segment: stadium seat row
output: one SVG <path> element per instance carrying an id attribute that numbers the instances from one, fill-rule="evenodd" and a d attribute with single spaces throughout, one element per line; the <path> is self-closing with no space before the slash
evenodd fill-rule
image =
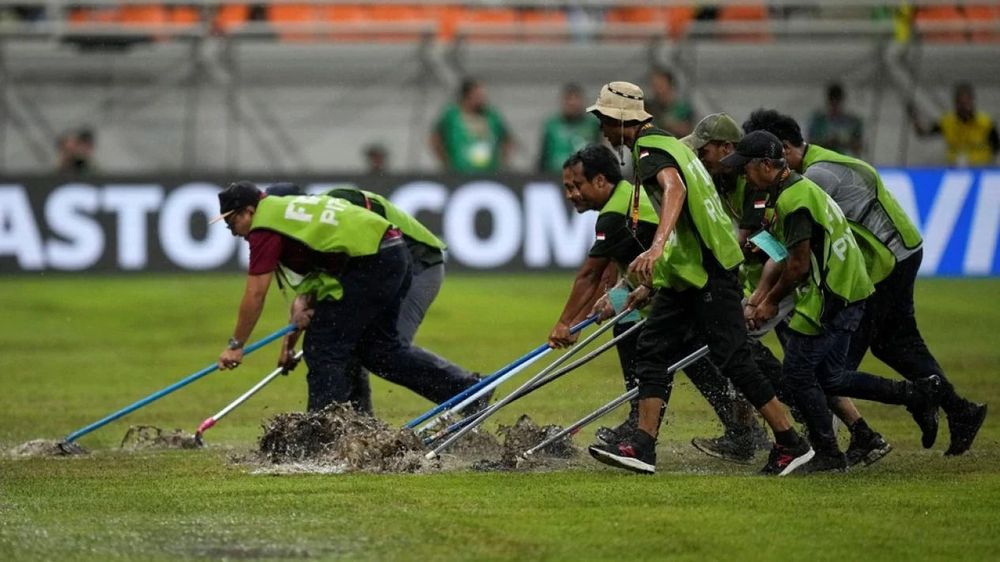
<path id="1" fill-rule="evenodd" d="M 250 21 L 265 21 L 280 25 L 313 23 L 346 24 L 382 24 L 422 22 L 435 24 L 438 39 L 453 40 L 461 24 L 495 24 L 499 26 L 521 24 L 558 30 L 568 27 L 567 13 L 559 9 L 520 9 L 496 7 L 485 8 L 454 5 L 300 4 L 253 5 L 245 3 L 231 3 L 206 11 L 205 16 L 217 31 L 229 32 Z M 995 23 L 1000 21 L 1000 6 L 995 4 L 921 7 L 914 14 L 915 26 L 926 40 L 939 42 L 992 41 L 1000 40 Z M 98 23 L 127 25 L 193 24 L 202 22 L 202 8 L 186 6 L 123 5 L 115 7 L 81 7 L 71 10 L 69 17 L 71 23 Z M 612 24 L 662 26 L 663 34 L 676 38 L 684 35 L 698 14 L 698 9 L 693 5 L 676 7 L 650 7 L 638 6 L 609 9 L 604 14 L 604 21 Z M 766 22 L 770 17 L 766 4 L 721 5 L 712 15 L 717 22 Z M 287 40 L 353 38 L 348 36 L 320 36 L 281 31 L 278 36 Z M 768 40 L 766 30 L 745 34 L 728 34 L 727 38 L 741 40 Z M 517 37 L 498 34 L 493 39 L 512 40 Z M 392 39 L 392 35 L 382 35 L 382 39 Z"/>

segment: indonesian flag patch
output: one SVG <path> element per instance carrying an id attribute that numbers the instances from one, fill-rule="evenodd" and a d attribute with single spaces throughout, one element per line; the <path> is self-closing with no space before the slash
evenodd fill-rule
<path id="1" fill-rule="evenodd" d="M 754 209 L 764 209 L 766 206 L 766 199 L 761 199 L 763 200 L 756 200 L 754 203 Z"/>
<path id="2" fill-rule="evenodd" d="M 596 235 L 596 240 L 599 241 L 603 241 L 607 238 L 604 232 L 597 232 Z"/>

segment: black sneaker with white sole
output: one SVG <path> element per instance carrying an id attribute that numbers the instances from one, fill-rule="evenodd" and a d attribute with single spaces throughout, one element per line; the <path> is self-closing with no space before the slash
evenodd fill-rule
<path id="1" fill-rule="evenodd" d="M 775 443 L 772 448 L 768 461 L 761 471 L 761 473 L 766 475 L 785 476 L 795 471 L 814 457 L 816 453 L 805 439 L 799 439 L 799 443 L 794 447 L 786 447 Z"/>
<path id="2" fill-rule="evenodd" d="M 878 433 L 869 429 L 856 432 L 852 432 L 850 444 L 846 452 L 847 466 L 855 466 L 859 464 L 870 465 L 878 461 L 892 451 L 892 446 Z"/>
<path id="3" fill-rule="evenodd" d="M 636 430 L 628 440 L 615 444 L 596 444 L 589 447 L 588 451 L 594 459 L 604 464 L 642 474 L 654 474 L 656 461 L 655 444 L 655 439 L 640 430 Z"/>

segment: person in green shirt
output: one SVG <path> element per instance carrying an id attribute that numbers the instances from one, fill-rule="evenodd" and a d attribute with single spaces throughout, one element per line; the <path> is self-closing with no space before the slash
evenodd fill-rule
<path id="1" fill-rule="evenodd" d="M 638 182 L 659 214 L 659 224 L 650 246 L 635 258 L 627 270 L 641 285 L 628 296 L 627 307 L 640 308 L 651 299 L 651 306 L 638 344 L 639 412 L 638 429 L 625 441 L 610 445 L 592 445 L 588 452 L 600 462 L 640 473 L 655 473 L 655 446 L 661 420 L 660 411 L 669 399 L 673 378 L 667 367 L 692 352 L 690 338 L 709 345 L 711 361 L 761 413 L 776 437 L 764 474 L 787 475 L 810 460 L 815 452 L 795 431 L 772 386 L 752 361 L 741 311 L 741 292 L 735 272 L 743 257 L 711 179 L 693 152 L 673 137 L 649 124 L 653 117 L 643 109 L 643 90 L 629 82 L 611 82 L 602 88 L 596 103 L 587 109 L 601 120 L 602 133 L 615 148 L 630 147 Z M 638 219 L 638 205 L 632 204 L 633 221 Z"/>
<path id="2" fill-rule="evenodd" d="M 220 370 L 237 368 L 243 360 L 243 344 L 248 340 L 261 314 L 270 283 L 277 274 L 297 293 L 296 302 L 308 300 L 311 305 L 293 307 L 293 320 L 300 329 L 307 327 L 303 348 L 307 368 L 308 409 L 313 412 L 335 402 L 347 402 L 352 388 L 344 372 L 352 357 L 359 357 L 363 366 L 387 380 L 416 390 L 421 389 L 435 402 L 443 402 L 477 382 L 475 376 L 459 376 L 441 367 L 438 358 L 403 340 L 397 328 L 400 309 L 411 283 L 411 258 L 401 231 L 384 217 L 342 199 L 326 196 L 267 196 L 249 182 L 235 182 L 219 194 L 220 217 L 234 235 L 246 239 L 250 246 L 250 262 L 247 280 L 232 338 L 217 360 Z M 292 338 L 279 355 L 279 365 L 290 367 Z"/>
<path id="3" fill-rule="evenodd" d="M 846 470 L 848 461 L 838 445 L 826 396 L 844 396 L 906 406 L 924 434 L 936 430 L 936 424 L 927 424 L 928 414 L 938 408 L 940 379 L 934 375 L 917 381 L 895 381 L 847 369 L 845 365 L 851 335 L 857 328 L 864 313 L 865 300 L 875 291 L 862 254 L 841 209 L 831 197 L 814 183 L 788 168 L 780 139 L 767 131 L 754 131 L 747 134 L 721 162 L 728 167 L 743 170 L 754 190 L 770 192 L 774 213 L 767 232 L 787 249 L 787 256 L 777 257 L 774 273 L 762 277 L 757 289 L 747 302 L 747 322 L 751 329 L 772 319 L 777 313 L 779 303 L 790 294 L 795 294 L 795 307 L 789 319 L 785 339 L 784 377 L 806 422 L 816 456 L 801 469 L 806 472 Z"/>
<path id="4" fill-rule="evenodd" d="M 855 114 L 848 112 L 844 109 L 845 93 L 842 85 L 838 83 L 832 83 L 827 87 L 826 100 L 826 107 L 822 110 L 818 110 L 812 115 L 809 125 L 809 140 L 827 147 L 838 152 L 854 156 L 860 156 L 862 151 L 863 127 L 861 119 Z"/>
<path id="5" fill-rule="evenodd" d="M 583 110 L 584 106 L 582 90 L 578 84 L 571 83 L 564 86 L 561 98 L 561 109 L 559 113 L 548 118 L 543 127 L 538 164 L 538 171 L 544 173 L 560 173 L 564 162 L 576 152 L 599 140 L 600 134 L 599 122 Z"/>
<path id="6" fill-rule="evenodd" d="M 739 228 L 738 238 L 743 248 L 746 259 L 740 271 L 744 286 L 744 293 L 748 298 L 755 289 L 768 257 L 748 241 L 748 237 L 760 229 L 767 219 L 767 192 L 748 190 L 742 170 L 735 170 L 722 164 L 721 160 L 735 151 L 735 145 L 745 136 L 740 126 L 729 114 L 719 113 L 707 116 L 698 123 L 693 133 L 680 140 L 698 153 L 699 158 L 712 176 L 727 214 Z M 846 455 L 849 465 L 872 464 L 887 455 L 892 448 L 882 435 L 870 428 L 850 398 L 830 397 L 829 406 L 850 431 L 851 439 Z M 783 379 L 781 363 L 760 339 L 775 327 L 780 332 L 783 321 L 794 308 L 794 295 L 789 295 L 779 304 L 779 312 L 772 321 L 750 333 L 750 345 L 755 362 L 772 382 L 781 401 L 787 404 L 793 404 Z M 724 456 L 739 453 L 739 445 L 724 437 L 716 439 L 694 442 L 696 447 Z"/>
<path id="7" fill-rule="evenodd" d="M 987 405 L 975 403 L 959 395 L 923 339 L 916 322 L 914 299 L 914 287 L 922 259 L 922 240 L 919 231 L 884 184 L 875 168 L 866 162 L 828 149 L 817 144 L 804 142 L 798 123 L 791 117 L 772 110 L 761 109 L 752 113 L 743 126 L 746 131 L 766 130 L 781 140 L 785 158 L 790 167 L 818 185 L 835 200 L 844 213 L 864 256 L 869 273 L 875 285 L 875 294 L 869 301 L 862 324 L 852 337 L 847 362 L 848 369 L 856 369 L 868 351 L 905 378 L 912 381 L 936 374 L 942 381 L 941 406 L 947 416 L 951 441 L 945 455 L 961 455 L 970 448 L 987 415 Z M 922 442 L 926 449 L 934 445 L 935 432 Z"/>
<path id="8" fill-rule="evenodd" d="M 676 88 L 676 82 L 674 74 L 670 70 L 663 68 L 654 68 L 650 75 L 650 81 L 652 96 L 644 100 L 644 106 L 646 111 L 653 116 L 653 125 L 675 136 L 680 137 L 687 135 L 691 132 L 694 122 L 694 113 L 693 109 L 688 101 L 678 96 Z"/>
<path id="9" fill-rule="evenodd" d="M 484 85 L 477 80 L 467 79 L 462 83 L 458 101 L 447 106 L 438 120 L 432 133 L 430 141 L 435 154 L 446 170 L 464 174 L 493 173 L 506 167 L 513 143 L 509 130 L 499 112 L 489 105 Z"/>

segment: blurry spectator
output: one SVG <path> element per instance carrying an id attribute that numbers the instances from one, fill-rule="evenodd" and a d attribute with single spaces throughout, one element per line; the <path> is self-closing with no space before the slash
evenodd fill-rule
<path id="1" fill-rule="evenodd" d="M 363 150 L 366 166 L 366 173 L 373 175 L 382 175 L 388 173 L 388 153 L 386 148 L 382 145 L 378 143 L 366 145 Z"/>
<path id="2" fill-rule="evenodd" d="M 919 136 L 943 135 L 946 146 L 948 164 L 956 166 L 988 166 L 993 164 L 1000 149 L 1000 140 L 994 119 L 984 112 L 976 110 L 973 86 L 964 82 L 956 85 L 954 91 L 954 110 L 943 115 L 930 128 L 922 123 L 913 105 L 908 108 L 914 129 Z"/>
<path id="3" fill-rule="evenodd" d="M 830 83 L 827 88 L 826 99 L 827 103 L 825 110 L 817 110 L 813 115 L 810 122 L 808 132 L 808 139 L 810 143 L 814 143 L 826 148 L 849 155 L 860 156 L 862 148 L 862 122 L 859 117 L 844 110 L 845 93 L 841 83 Z"/>
<path id="4" fill-rule="evenodd" d="M 651 74 L 651 87 L 652 97 L 647 97 L 645 101 L 645 110 L 653 116 L 653 124 L 679 138 L 690 134 L 693 128 L 694 113 L 690 104 L 686 101 L 677 97 L 675 89 L 676 85 L 674 75 L 667 69 L 654 69 Z"/>
<path id="5" fill-rule="evenodd" d="M 560 112 L 550 117 L 545 123 L 542 136 L 538 168 L 540 172 L 561 173 L 563 164 L 572 154 L 590 144 L 600 141 L 600 124 L 598 120 L 586 112 L 581 89 L 579 85 L 571 83 L 563 87 Z"/>
<path id="6" fill-rule="evenodd" d="M 78 130 L 65 133 L 57 137 L 56 146 L 58 154 L 57 173 L 80 176 L 96 173 L 96 168 L 93 162 L 93 154 L 95 147 L 95 137 L 93 131 L 87 127 Z"/>
<path id="7" fill-rule="evenodd" d="M 446 106 L 431 135 L 431 143 L 436 155 L 447 170 L 462 173 L 475 173 L 494 172 L 506 166 L 513 143 L 508 129 L 500 113 L 488 104 L 485 88 L 480 82 L 467 78 L 461 85 L 458 102 Z"/>

